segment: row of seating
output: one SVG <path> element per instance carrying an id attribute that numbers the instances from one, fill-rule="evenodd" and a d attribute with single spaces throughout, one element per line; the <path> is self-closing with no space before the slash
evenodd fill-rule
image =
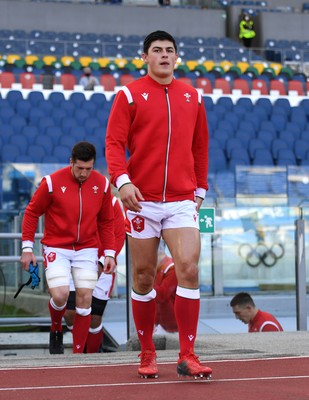
<path id="1" fill-rule="evenodd" d="M 268 82 L 263 79 L 238 78 L 236 79 L 214 78 L 210 76 L 192 78 L 187 75 L 177 78 L 195 87 L 203 90 L 204 94 L 214 93 L 219 91 L 223 94 L 231 94 L 236 91 L 240 91 L 244 95 L 248 95 L 256 93 L 263 95 L 267 95 L 274 93 L 285 96 L 292 93 L 292 92 L 300 96 L 305 96 L 309 91 L 309 80 L 305 83 L 299 80 L 292 80 L 285 82 L 279 79 L 274 79 Z M 75 86 L 79 84 L 79 79 L 76 75 L 69 73 L 59 74 L 59 76 L 55 75 L 42 74 L 37 77 L 34 73 L 26 72 L 21 73 L 18 78 L 11 72 L 3 72 L 0 76 L 0 86 L 3 88 L 14 88 L 14 83 L 20 83 L 22 89 L 32 89 L 35 84 L 40 83 L 45 89 L 51 89 L 56 85 L 62 85 L 63 90 L 73 90 Z M 120 74 L 117 72 L 113 74 L 110 73 L 98 75 L 99 84 L 107 91 L 114 91 L 116 86 L 123 86 L 136 79 L 142 76 L 138 71 L 137 74 L 130 73 Z M 145 74 L 144 70 L 140 71 Z"/>
<path id="2" fill-rule="evenodd" d="M 268 98 L 261 98 L 253 105 L 249 98 L 240 98 L 234 105 L 229 97 L 221 97 L 215 105 L 210 98 L 205 98 L 206 104 L 210 134 L 210 170 L 214 172 L 232 169 L 237 165 L 309 165 L 309 100 L 305 99 L 296 107 L 291 107 L 287 98 L 278 99 L 273 105 Z"/>

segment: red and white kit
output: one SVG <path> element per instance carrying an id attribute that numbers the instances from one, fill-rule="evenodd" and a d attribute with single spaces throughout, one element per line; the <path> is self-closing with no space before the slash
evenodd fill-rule
<path id="1" fill-rule="evenodd" d="M 248 332 L 252 333 L 253 332 L 266 332 L 279 331 L 283 331 L 282 327 L 276 318 L 272 315 L 266 312 L 259 310 L 252 321 L 251 320 L 248 326 Z"/>
<path id="2" fill-rule="evenodd" d="M 92 171 L 88 179 L 80 184 L 72 174 L 70 165 L 43 178 L 38 188 L 34 194 L 25 212 L 22 230 L 23 248 L 30 242 L 32 247 L 39 217 L 44 214 L 45 218 L 44 223 L 44 235 L 41 241 L 45 246 L 65 249 L 78 250 L 89 248 L 101 248 L 105 250 L 115 250 L 114 227 L 114 214 L 109 180 L 96 171 Z"/>
<path id="3" fill-rule="evenodd" d="M 185 200 L 194 200 L 194 194 L 197 188 L 203 191 L 203 198 L 208 187 L 207 183 L 208 161 L 208 130 L 205 115 L 205 109 L 202 97 L 196 89 L 174 79 L 169 85 L 161 85 L 148 75 L 129 84 L 120 90 L 115 98 L 109 119 L 106 141 L 106 157 L 111 181 L 117 188 L 130 181 L 141 191 L 145 201 L 165 202 Z M 131 157 L 127 163 L 125 149 L 127 145 Z M 115 106 L 118 112 L 112 112 Z"/>

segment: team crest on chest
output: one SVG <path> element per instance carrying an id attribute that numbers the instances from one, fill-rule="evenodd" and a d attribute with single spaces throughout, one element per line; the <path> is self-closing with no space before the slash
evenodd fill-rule
<path id="1" fill-rule="evenodd" d="M 186 102 L 190 102 L 191 95 L 189 93 L 185 93 L 184 96 L 186 98 Z"/>
<path id="2" fill-rule="evenodd" d="M 97 194 L 98 192 L 99 187 L 95 185 L 95 186 L 92 187 L 92 188 L 94 192 L 94 194 Z"/>

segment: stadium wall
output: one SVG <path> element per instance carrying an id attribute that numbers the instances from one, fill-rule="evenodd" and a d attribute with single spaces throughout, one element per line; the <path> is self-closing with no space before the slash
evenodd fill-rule
<path id="1" fill-rule="evenodd" d="M 49 30 L 58 32 L 62 31 L 88 33 L 86 32 L 132 35 L 130 34 L 145 35 L 154 30 L 160 29 L 165 30 L 178 37 L 182 36 L 225 37 L 225 12 L 221 10 L 209 10 L 174 8 L 155 6 L 106 5 L 58 3 L 24 2 L 9 0 L 0 2 L 0 23 L 1 29 L 19 29 L 30 31 L 37 29 L 45 31 Z"/>

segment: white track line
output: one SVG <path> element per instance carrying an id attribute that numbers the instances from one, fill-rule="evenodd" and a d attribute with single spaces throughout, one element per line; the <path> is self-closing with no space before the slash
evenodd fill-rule
<path id="1" fill-rule="evenodd" d="M 297 376 L 273 376 L 254 378 L 242 378 L 222 379 L 200 380 L 185 379 L 181 380 L 173 381 L 164 381 L 146 380 L 142 382 L 122 383 L 91 384 L 77 385 L 46 386 L 40 386 L 22 387 L 0 388 L 0 392 L 17 391 L 27 391 L 31 390 L 35 391 L 40 390 L 68 389 L 84 388 L 105 387 L 116 387 L 133 386 L 158 385 L 175 384 L 196 383 L 211 384 L 211 382 L 222 383 L 254 381 L 277 380 L 303 379 L 309 379 L 309 375 L 299 375 Z"/>

